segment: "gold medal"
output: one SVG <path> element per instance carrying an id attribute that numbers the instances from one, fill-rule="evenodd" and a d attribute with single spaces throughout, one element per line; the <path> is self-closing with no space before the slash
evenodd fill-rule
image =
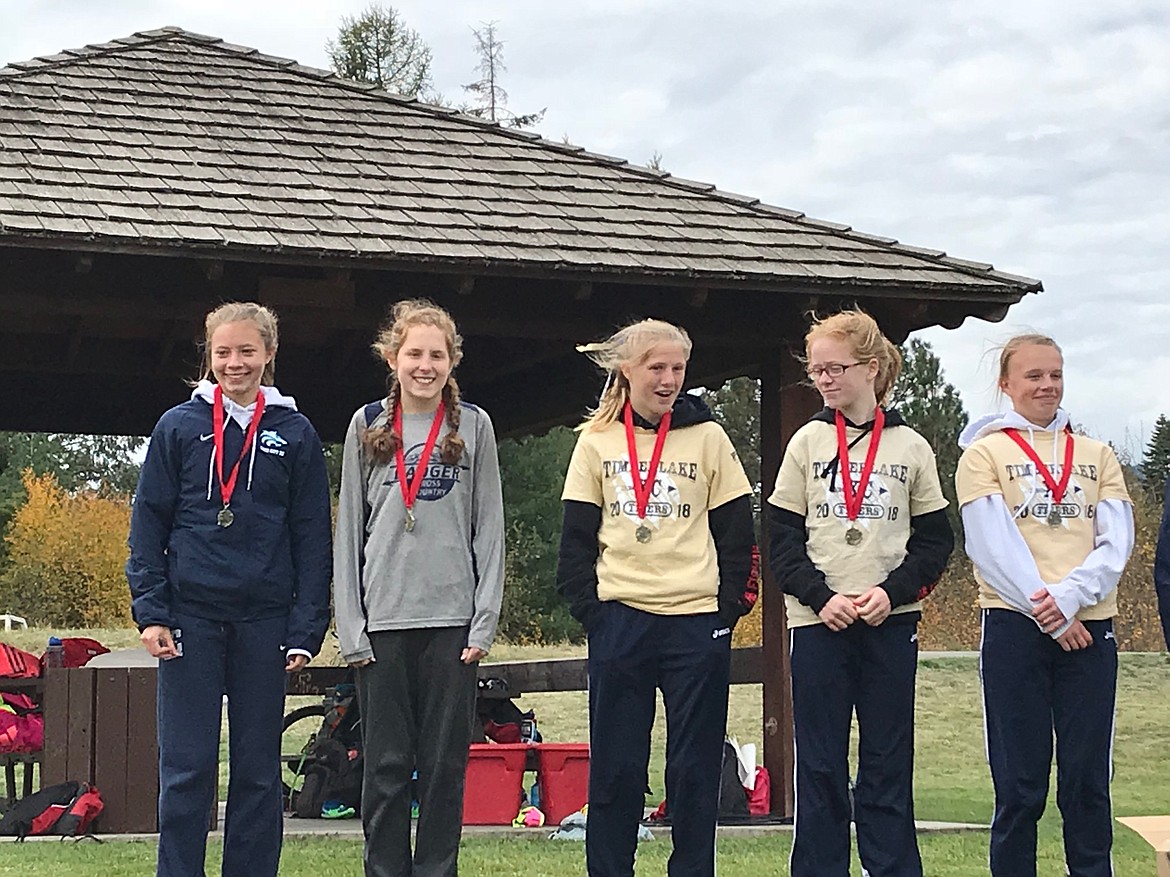
<path id="1" fill-rule="evenodd" d="M 638 542 L 644 544 L 649 542 L 652 537 L 652 530 L 644 524 L 642 524 L 635 530 L 635 536 Z"/>
<path id="2" fill-rule="evenodd" d="M 846 531 L 845 538 L 846 543 L 851 546 L 857 546 L 862 540 L 862 531 L 854 526 L 852 526 Z"/>
<path id="3" fill-rule="evenodd" d="M 415 525 L 415 517 L 412 509 L 408 507 L 406 510 L 404 527 L 406 532 L 412 532 Z"/>
<path id="4" fill-rule="evenodd" d="M 1054 505 L 1051 509 L 1046 520 L 1048 525 L 1055 527 L 1061 525 L 1062 521 L 1062 516 L 1060 510 Z"/>
<path id="5" fill-rule="evenodd" d="M 229 527 L 234 521 L 234 514 L 230 508 L 225 505 L 218 513 L 216 519 L 217 525 L 223 528 Z"/>

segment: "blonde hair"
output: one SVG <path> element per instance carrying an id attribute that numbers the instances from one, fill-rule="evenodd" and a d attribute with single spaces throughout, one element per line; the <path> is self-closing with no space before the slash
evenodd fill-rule
<path id="1" fill-rule="evenodd" d="M 464 451 L 465 443 L 458 433 L 461 417 L 459 388 L 454 376 L 454 369 L 462 359 L 462 338 L 458 333 L 453 319 L 447 311 L 426 299 L 412 299 L 398 302 L 392 307 L 389 320 L 379 332 L 372 349 L 378 358 L 388 363 L 390 356 L 396 357 L 403 344 L 410 329 L 419 326 L 430 326 L 440 329 L 444 334 L 451 363 L 451 371 L 443 388 L 442 395 L 449 430 L 440 443 L 440 459 L 450 465 L 458 463 Z M 390 368 L 388 377 L 387 420 L 383 426 L 364 430 L 361 438 L 364 448 L 376 462 L 385 464 L 392 461 L 402 442 L 402 436 L 393 429 L 394 411 L 400 400 L 400 387 L 395 369 Z"/>
<path id="2" fill-rule="evenodd" d="M 847 309 L 819 320 L 814 312 L 809 315 L 813 321 L 805 337 L 806 364 L 811 343 L 820 338 L 828 338 L 847 343 L 859 361 L 866 362 L 872 359 L 877 360 L 878 370 L 874 386 L 877 404 L 884 407 L 888 401 L 902 367 L 902 357 L 898 348 L 883 335 L 877 323 L 870 315 L 859 309 Z"/>
<path id="3" fill-rule="evenodd" d="M 1013 356 L 1020 348 L 1031 345 L 1053 347 L 1063 358 L 1063 353 L 1059 345 L 1049 336 L 1037 333 L 1024 333 L 1013 337 L 1006 341 L 1000 349 L 999 366 L 999 378 L 996 386 L 1002 388 L 1003 382 L 1007 380 L 1011 360 Z"/>
<path id="4" fill-rule="evenodd" d="M 211 365 L 211 343 L 214 332 L 223 325 L 235 322 L 252 322 L 259 332 L 266 351 L 273 354 L 271 359 L 265 366 L 262 373 L 260 383 L 269 386 L 274 385 L 275 367 L 275 354 L 278 344 L 278 322 L 276 314 L 268 308 L 255 302 L 230 302 L 221 305 L 207 314 L 204 324 L 205 334 L 202 346 L 203 352 L 203 369 L 200 380 L 210 380 L 214 377 Z"/>
<path id="5" fill-rule="evenodd" d="M 590 431 L 603 428 L 617 420 L 630 397 L 629 381 L 621 371 L 622 365 L 635 365 L 645 361 L 654 347 L 661 343 L 679 344 L 684 349 L 684 357 L 689 360 L 692 348 L 691 339 L 685 330 L 668 322 L 652 319 L 645 319 L 625 326 L 603 341 L 583 345 L 577 348 L 608 374 L 597 406 L 576 429 L 580 431 Z"/>

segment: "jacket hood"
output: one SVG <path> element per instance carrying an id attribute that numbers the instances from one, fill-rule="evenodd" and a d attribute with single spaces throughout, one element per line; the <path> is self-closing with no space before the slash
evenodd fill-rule
<path id="1" fill-rule="evenodd" d="M 884 428 L 906 425 L 905 420 L 895 408 L 883 408 L 885 416 Z M 811 418 L 809 422 L 823 422 L 831 424 L 835 423 L 836 410 L 825 406 Z M 847 426 L 868 431 L 873 428 L 874 421 L 871 420 L 863 424 L 855 424 L 847 418 L 845 418 Z"/>
<path id="2" fill-rule="evenodd" d="M 1027 431 L 1030 435 L 1038 430 L 1058 432 L 1066 428 L 1070 421 L 1068 413 L 1062 408 L 1058 408 L 1056 415 L 1052 422 L 1045 427 L 1039 428 L 1014 410 L 989 414 L 983 416 L 969 423 L 959 436 L 958 445 L 965 449 L 984 436 L 1011 428 Z"/>
<path id="3" fill-rule="evenodd" d="M 829 459 L 822 466 L 823 476 L 829 478 L 829 491 L 836 491 L 836 481 L 840 462 L 838 454 Z M 905 421 L 897 410 L 892 408 L 882 408 L 885 418 L 883 429 L 905 425 Z M 831 425 L 835 424 L 836 410 L 825 406 L 811 418 L 809 422 L 823 422 Z M 861 430 L 861 435 L 856 437 L 849 445 L 850 449 L 867 434 L 873 430 L 876 421 L 871 420 L 859 425 L 845 418 L 846 425 Z"/>
<path id="4" fill-rule="evenodd" d="M 700 396 L 684 392 L 679 395 L 672 407 L 670 427 L 672 430 L 715 420 L 714 416 L 709 407 Z M 649 422 L 634 411 L 633 416 L 635 425 L 642 428 L 657 430 L 657 425 Z"/>
<path id="5" fill-rule="evenodd" d="M 286 407 L 296 412 L 297 408 L 294 397 L 284 395 L 275 386 L 262 386 L 260 390 L 264 397 L 266 407 Z M 214 403 L 214 393 L 216 384 L 206 379 L 202 379 L 193 387 L 191 399 L 202 399 L 210 404 Z"/>

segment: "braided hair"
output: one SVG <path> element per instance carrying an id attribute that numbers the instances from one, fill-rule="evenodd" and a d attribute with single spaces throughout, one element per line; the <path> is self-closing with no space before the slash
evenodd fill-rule
<path id="1" fill-rule="evenodd" d="M 389 320 L 380 331 L 372 347 L 376 357 L 387 362 L 400 350 L 410 329 L 416 326 L 430 326 L 440 329 L 444 334 L 451 363 L 451 371 L 441 393 L 448 430 L 439 445 L 440 459 L 451 466 L 459 462 L 464 451 L 465 442 L 458 432 L 461 420 L 460 391 L 453 371 L 462 359 L 462 338 L 458 333 L 453 319 L 447 311 L 425 299 L 412 299 L 398 302 L 392 308 Z M 400 402 L 401 389 L 395 369 L 391 368 L 388 375 L 387 418 L 383 425 L 366 429 L 361 436 L 362 445 L 375 463 L 386 464 L 392 462 L 402 443 L 402 436 L 393 430 L 394 410 Z"/>

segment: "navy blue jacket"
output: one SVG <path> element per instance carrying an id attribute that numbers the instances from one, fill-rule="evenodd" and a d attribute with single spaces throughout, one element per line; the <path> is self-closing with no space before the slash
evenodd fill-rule
<path id="1" fill-rule="evenodd" d="M 153 432 L 135 496 L 130 529 L 130 555 L 126 569 L 132 596 L 133 617 L 140 629 L 156 624 L 173 627 L 176 612 L 217 621 L 243 621 L 289 616 L 286 646 L 317 654 L 328 626 L 331 570 L 331 518 L 328 479 L 320 440 L 308 420 L 289 406 L 266 406 L 257 432 L 255 453 L 242 459 L 231 504 L 235 517 L 231 527 L 217 527 L 216 516 L 222 506 L 218 480 L 214 475 L 211 404 L 198 397 L 168 410 L 159 420 Z M 229 416 L 225 428 L 224 476 L 240 455 L 246 433 Z"/>
<path id="2" fill-rule="evenodd" d="M 1164 508 L 1156 550 L 1154 569 L 1154 581 L 1164 636 L 1168 649 L 1170 649 L 1170 479 L 1168 479 L 1165 490 Z"/>

